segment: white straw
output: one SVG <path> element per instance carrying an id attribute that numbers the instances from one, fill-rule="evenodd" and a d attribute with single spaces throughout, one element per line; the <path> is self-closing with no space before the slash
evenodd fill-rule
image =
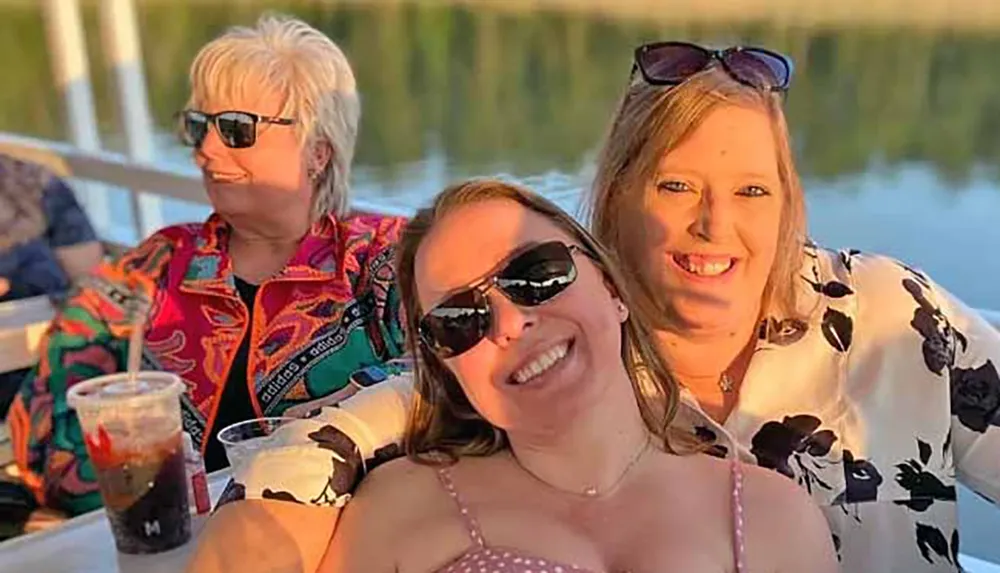
<path id="1" fill-rule="evenodd" d="M 133 326 L 130 336 L 129 341 L 127 363 L 127 370 L 129 382 L 136 383 L 137 379 L 137 374 L 141 367 L 141 362 L 146 318 L 145 305 L 137 303 L 134 313 Z"/>

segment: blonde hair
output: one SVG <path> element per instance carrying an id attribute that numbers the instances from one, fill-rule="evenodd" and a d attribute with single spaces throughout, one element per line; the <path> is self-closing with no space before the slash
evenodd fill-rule
<path id="1" fill-rule="evenodd" d="M 631 282 L 638 307 L 656 323 L 669 315 L 658 289 L 649 276 L 642 246 L 644 229 L 636 229 L 637 211 L 644 208 L 648 184 L 655 176 L 662 156 L 685 140 L 714 110 L 727 105 L 734 105 L 762 110 L 771 119 L 778 160 L 778 173 L 784 189 L 777 254 L 762 297 L 761 311 L 779 319 L 797 316 L 797 278 L 802 262 L 806 223 L 803 190 L 793 162 L 788 131 L 779 95 L 742 84 L 717 67 L 711 67 L 679 85 L 668 88 L 646 84 L 640 76 L 629 86 L 616 114 L 599 158 L 586 213 L 595 236 L 620 257 L 625 271 L 637 279 Z"/>
<path id="2" fill-rule="evenodd" d="M 313 211 L 314 220 L 328 213 L 343 215 L 348 211 L 350 169 L 354 155 L 361 109 L 354 74 L 343 52 L 324 34 L 300 20 L 278 15 L 263 15 L 253 27 L 233 27 L 203 47 L 192 63 L 189 76 L 192 91 L 188 107 L 198 108 L 211 99 L 232 99 L 256 92 L 264 85 L 287 97 L 279 115 L 296 119 L 295 129 L 308 150 L 315 144 L 327 143 L 332 149 L 332 159 L 317 176 Z"/>
<path id="3" fill-rule="evenodd" d="M 440 463 L 441 454 L 452 460 L 468 455 L 490 455 L 508 447 L 507 433 L 487 422 L 473 407 L 453 374 L 436 354 L 419 341 L 418 324 L 423 312 L 419 304 L 415 276 L 415 259 L 422 241 L 441 219 L 462 206 L 498 199 L 513 201 L 547 219 L 578 242 L 588 256 L 601 270 L 610 286 L 625 305 L 629 305 L 629 295 L 624 289 L 624 278 L 613 258 L 580 224 L 551 202 L 524 188 L 497 180 L 484 179 L 467 181 L 448 188 L 438 195 L 431 207 L 419 211 L 407 226 L 397 247 L 397 278 L 406 320 L 407 344 L 415 359 L 415 394 L 404 439 L 404 448 L 409 458 L 422 463 Z M 668 441 L 668 427 L 675 414 L 678 402 L 678 387 L 667 366 L 654 347 L 652 332 L 640 318 L 631 313 L 623 324 L 621 358 L 631 381 L 643 420 L 649 431 L 662 440 L 664 448 L 673 451 L 673 440 Z"/>

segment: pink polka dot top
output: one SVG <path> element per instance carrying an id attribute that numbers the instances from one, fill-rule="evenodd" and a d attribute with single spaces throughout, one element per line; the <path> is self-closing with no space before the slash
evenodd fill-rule
<path id="1" fill-rule="evenodd" d="M 441 569 L 436 573 L 595 573 L 575 565 L 559 563 L 525 554 L 517 549 L 491 546 L 487 545 L 477 522 L 457 491 L 448 468 L 438 468 L 438 477 L 444 487 L 456 503 L 473 545 L 461 555 Z M 737 459 L 731 463 L 733 480 L 732 497 L 735 564 L 737 573 L 745 573 L 742 497 L 743 480 L 741 467 Z"/>

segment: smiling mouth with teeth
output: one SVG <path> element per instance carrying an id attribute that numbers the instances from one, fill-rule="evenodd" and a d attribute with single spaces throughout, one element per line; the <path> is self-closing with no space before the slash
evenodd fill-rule
<path id="1" fill-rule="evenodd" d="M 565 341 L 549 349 L 536 357 L 527 364 L 516 371 L 510 378 L 511 383 L 517 385 L 524 384 L 546 372 L 558 364 L 565 358 L 572 346 L 572 341 Z"/>
<path id="2" fill-rule="evenodd" d="M 208 177 L 211 181 L 216 182 L 223 183 L 237 181 L 243 178 L 243 176 L 239 174 L 231 174 L 223 173 L 209 172 Z"/>
<path id="3" fill-rule="evenodd" d="M 728 256 L 718 256 L 687 254 L 674 254 L 672 257 L 674 262 L 683 270 L 693 275 L 701 277 L 717 277 L 725 274 L 733 268 L 736 263 L 736 259 Z"/>

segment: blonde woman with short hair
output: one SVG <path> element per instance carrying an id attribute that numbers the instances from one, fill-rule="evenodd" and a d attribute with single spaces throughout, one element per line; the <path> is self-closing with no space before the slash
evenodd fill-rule
<path id="1" fill-rule="evenodd" d="M 318 400 L 344 388 L 352 371 L 399 356 L 403 349 L 391 254 L 404 220 L 398 218 L 348 213 L 351 162 L 354 155 L 360 109 L 354 74 L 342 51 L 325 35 L 300 20 L 268 14 L 251 27 L 234 27 L 203 47 L 190 69 L 191 98 L 179 117 L 181 133 L 199 167 L 214 213 L 203 223 L 172 226 L 154 234 L 113 264 L 104 265 L 69 301 L 41 345 L 41 360 L 22 388 L 9 417 L 19 467 L 40 503 L 75 515 L 96 508 L 101 502 L 75 414 L 66 406 L 66 392 L 75 382 L 124 369 L 134 299 L 149 305 L 143 369 L 174 371 L 186 381 L 183 426 L 204 454 L 209 472 L 229 465 L 215 434 L 226 425 L 256 417 L 279 415 L 290 407 Z"/>

